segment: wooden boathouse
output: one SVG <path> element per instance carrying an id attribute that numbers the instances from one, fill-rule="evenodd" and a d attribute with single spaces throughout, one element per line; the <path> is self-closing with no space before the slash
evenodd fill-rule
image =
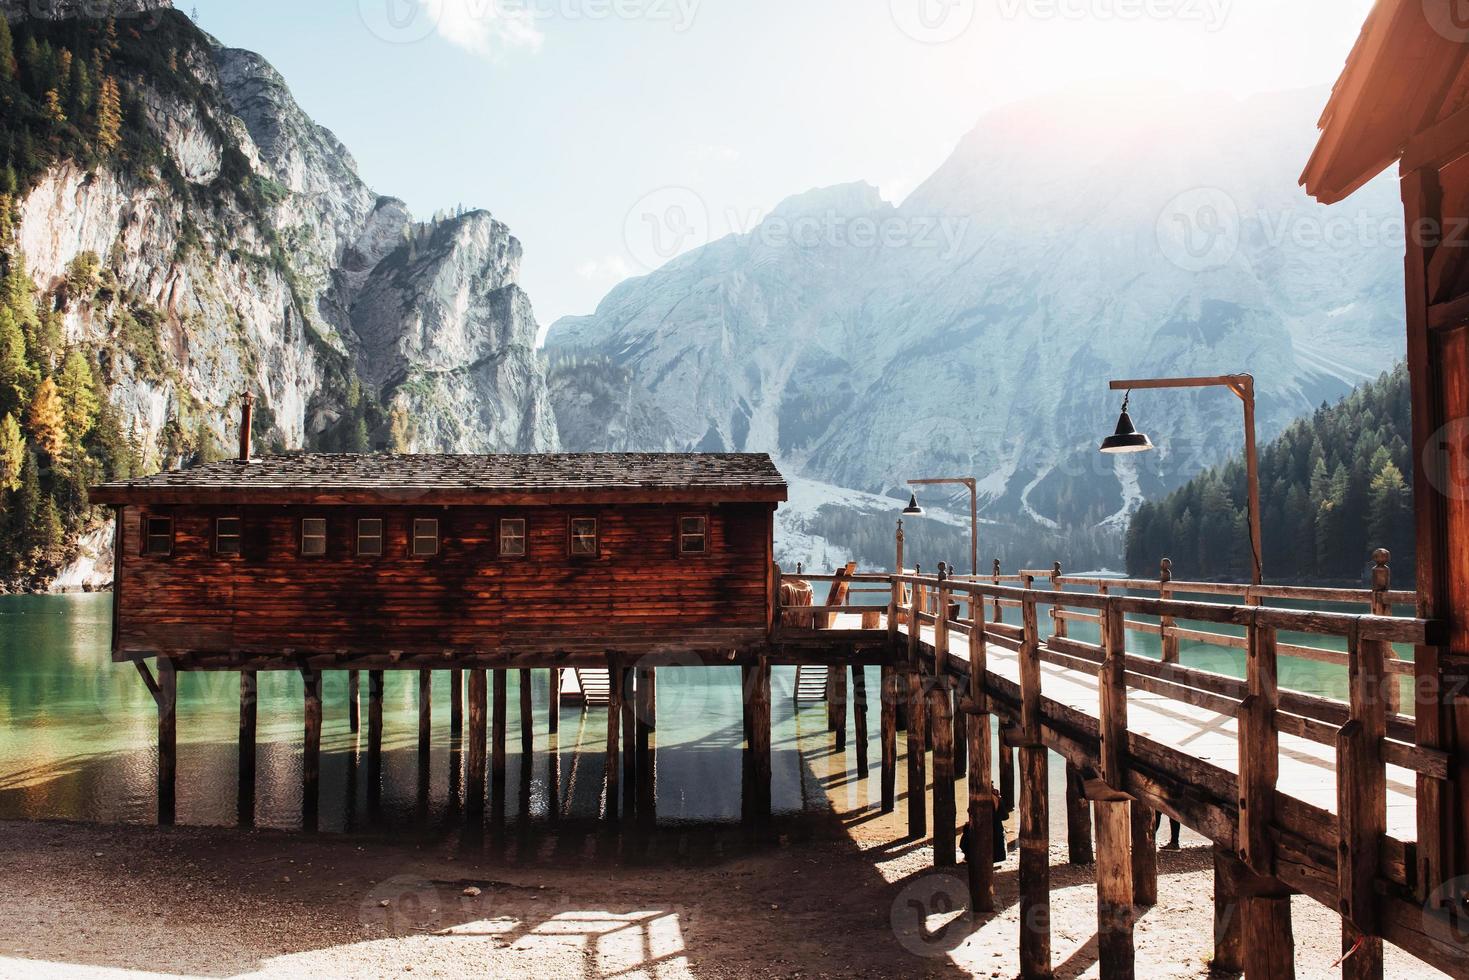
<path id="1" fill-rule="evenodd" d="M 965 816 L 976 854 L 988 855 L 994 803 L 1019 815 L 1019 972 L 1024 979 L 1051 977 L 1049 767 L 1054 754 L 1065 764 L 1070 857 L 1096 863 L 1097 945 L 1103 978 L 1135 976 L 1134 924 L 1158 898 L 1154 814 L 1172 817 L 1214 845 L 1214 967 L 1260 979 L 1295 976 L 1291 898 L 1305 896 L 1340 914 L 1344 978 L 1382 978 L 1385 943 L 1457 977 L 1469 977 L 1469 446 L 1469 242 L 1448 232 L 1469 226 L 1469 29 L 1456 30 L 1449 0 L 1378 0 L 1324 116 L 1322 138 L 1303 179 L 1309 194 L 1334 203 L 1399 161 L 1407 221 L 1407 332 L 1413 405 L 1417 538 L 1416 591 L 1393 590 L 1388 554 L 1377 553 L 1370 589 L 1243 586 L 1177 580 L 1165 559 L 1155 580 L 1070 577 L 1057 567 L 961 577 L 907 567 L 900 528 L 891 570 L 799 577 L 832 584 L 825 604 L 782 611 L 780 586 L 798 584 L 770 563 L 772 514 L 787 491 L 769 459 L 748 456 L 431 458 L 290 456 L 221 464 L 96 489 L 93 499 L 118 509 L 115 657 L 136 664 L 159 703 L 159 816 L 172 818 L 175 674 L 183 670 L 241 672 L 241 784 L 253 770 L 255 672 L 294 669 L 304 678 L 307 803 L 314 797 L 321 724 L 321 671 L 369 670 L 378 739 L 383 670 L 469 670 L 468 801 L 482 798 L 486 748 L 486 671 L 496 674 L 495 764 L 503 765 L 504 671 L 602 665 L 612 677 L 605 779 L 608 816 L 628 786 L 628 737 L 643 738 L 650 710 L 626 713 L 629 695 L 652 709 L 656 654 L 743 670 L 751 821 L 769 809 L 771 666 L 786 664 L 833 668 L 832 694 L 838 750 L 851 723 L 859 779 L 877 775 L 883 811 L 906 807 L 910 839 L 931 841 L 935 866 L 955 866 Z M 1341 699 L 1283 686 L 1281 663 L 1293 657 L 1338 665 L 1347 684 Z M 879 760 L 869 773 L 865 671 L 880 666 Z M 985 860 L 965 865 L 972 912 L 994 913 L 993 869 Z M 1242 656 L 1243 677 L 1204 669 L 1194 654 L 1212 649 Z M 1137 653 L 1139 636 L 1158 637 L 1161 656 Z"/>

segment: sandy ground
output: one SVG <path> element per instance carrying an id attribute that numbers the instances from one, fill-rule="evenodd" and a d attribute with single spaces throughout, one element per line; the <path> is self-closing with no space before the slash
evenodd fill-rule
<path id="1" fill-rule="evenodd" d="M 869 812 L 779 827 L 771 838 L 753 842 L 734 829 L 661 830 L 656 838 L 565 832 L 421 842 L 225 829 L 114 827 L 42 823 L 0 823 L 0 977 L 260 976 L 265 977 L 552 977 L 631 978 L 1013 976 L 1016 968 L 1015 855 L 997 879 L 1002 913 L 983 923 L 943 912 L 964 895 L 958 873 L 933 873 L 929 848 L 902 841 L 896 820 Z M 1138 973 L 1149 978 L 1209 976 L 1211 877 L 1208 850 L 1187 847 L 1160 855 L 1160 903 L 1138 923 Z M 1095 976 L 1095 889 L 1089 867 L 1067 867 L 1059 850 L 1053 861 L 1054 958 L 1058 977 Z M 1340 924 L 1325 908 L 1299 898 L 1294 909 L 1298 977 L 1333 977 Z M 1390 950 L 1388 977 L 1432 976 L 1414 960 Z M 936 913 L 920 924 L 918 909 Z"/>

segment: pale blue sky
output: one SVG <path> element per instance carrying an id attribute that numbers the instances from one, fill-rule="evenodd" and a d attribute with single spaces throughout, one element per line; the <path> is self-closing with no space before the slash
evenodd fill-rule
<path id="1" fill-rule="evenodd" d="M 693 197 L 709 213 L 709 235 L 737 229 L 794 192 L 852 180 L 869 180 L 896 202 L 936 168 L 985 110 L 1024 98 L 1089 82 L 1140 80 L 1181 88 L 1246 94 L 1329 82 L 1337 74 L 1371 0 L 309 0 L 175 0 L 225 43 L 261 52 L 282 71 L 305 110 L 344 139 L 374 190 L 404 198 L 420 216 L 461 203 L 489 210 L 508 224 L 525 245 L 524 282 L 544 326 L 563 314 L 589 312 L 613 284 L 655 262 L 640 232 L 640 208 Z"/>

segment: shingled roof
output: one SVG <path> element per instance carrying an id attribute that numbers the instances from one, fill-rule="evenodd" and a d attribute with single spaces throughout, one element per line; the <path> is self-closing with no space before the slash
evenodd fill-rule
<path id="1" fill-rule="evenodd" d="M 521 504 L 562 502 L 611 503 L 785 501 L 788 487 L 770 457 L 764 454 L 530 454 L 454 455 L 304 454 L 261 456 L 244 465 L 232 460 L 97 486 L 91 492 L 92 502 L 107 505 L 138 503 L 326 503 Z"/>

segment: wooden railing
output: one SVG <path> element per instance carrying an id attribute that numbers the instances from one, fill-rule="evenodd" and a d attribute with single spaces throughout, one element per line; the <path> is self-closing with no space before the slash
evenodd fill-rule
<path id="1" fill-rule="evenodd" d="M 1451 771 L 1447 753 L 1416 742 L 1414 720 L 1398 712 L 1398 677 L 1413 674 L 1414 664 L 1396 659 L 1394 646 L 1436 643 L 1434 623 L 1391 613 L 1417 596 L 1389 589 L 1386 553 L 1378 553 L 1371 589 L 1232 585 L 1172 580 L 1166 564 L 1158 581 L 1063 575 L 1059 568 L 980 578 L 910 573 L 848 575 L 853 592 L 885 596 L 884 625 L 895 653 L 903 644 L 916 665 L 919 646 L 931 649 L 934 674 L 942 679 L 956 668 L 949 660 L 954 636 L 969 638 L 962 674 L 985 676 L 989 644 L 1017 653 L 1019 699 L 1012 706 L 1017 748 L 1042 744 L 1042 662 L 1096 676 L 1100 696 L 1096 715 L 1102 748 L 1100 782 L 1120 792 L 1128 763 L 1127 690 L 1149 692 L 1236 719 L 1238 735 L 1237 827 L 1227 837 L 1250 872 L 1268 879 L 1277 875 L 1276 813 L 1281 733 L 1333 747 L 1336 757 L 1337 813 L 1334 828 L 1307 828 L 1337 855 L 1334 883 L 1309 882 L 1316 896 L 1341 912 L 1349 939 L 1387 936 L 1420 956 L 1435 950 L 1408 915 L 1385 915 L 1380 876 L 1422 901 L 1440 882 L 1426 880 L 1404 843 L 1387 837 L 1387 765 L 1418 773 L 1419 835 L 1439 817 L 1433 810 Z M 1345 700 L 1280 687 L 1278 665 L 1281 656 L 1339 665 L 1348 673 Z M 1244 652 L 1244 679 L 1180 664 L 1180 644 L 1186 640 Z M 1128 631 L 1161 637 L 1161 658 L 1145 657 L 1127 651 Z M 1362 611 L 1334 612 L 1267 605 L 1273 600 L 1356 606 Z M 1101 642 L 1087 642 L 1069 635 L 1068 625 L 1095 624 Z M 809 611 L 837 614 L 872 611 L 871 605 L 852 604 Z M 1312 637 L 1336 638 L 1345 651 L 1312 644 Z M 1049 636 L 1039 628 L 1041 607 L 1050 610 Z M 1233 603 L 1178 598 L 1197 595 L 1228 597 Z M 1281 642 L 1282 633 L 1301 634 L 1307 642 Z M 985 694 L 971 692 L 970 710 Z M 1020 611 L 1016 622 L 1005 621 L 1010 610 Z M 1022 805 L 1022 852 L 1027 838 Z"/>

